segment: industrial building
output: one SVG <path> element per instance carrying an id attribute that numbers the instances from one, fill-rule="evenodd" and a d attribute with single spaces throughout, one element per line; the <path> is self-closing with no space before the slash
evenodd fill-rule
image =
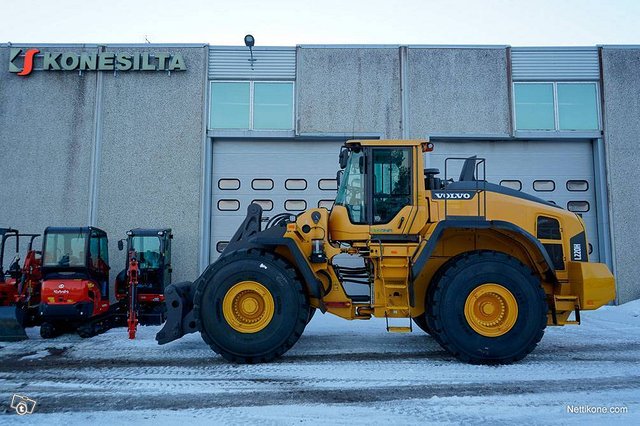
<path id="1" fill-rule="evenodd" d="M 46 226 L 96 225 L 109 233 L 113 259 L 117 242 L 132 227 L 171 227 L 174 233 L 173 252 L 174 280 L 193 279 L 220 253 L 254 200 L 262 205 L 267 216 L 284 211 L 296 212 L 317 206 L 330 208 L 336 192 L 339 148 L 345 140 L 355 138 L 431 138 L 436 151 L 427 155 L 429 167 L 438 167 L 445 178 L 444 158 L 476 155 L 486 159 L 486 179 L 541 197 L 582 215 L 587 225 L 592 259 L 608 264 L 617 277 L 618 303 L 640 298 L 639 192 L 640 158 L 636 146 L 640 128 L 640 46 L 546 47 L 389 45 L 301 45 L 293 47 L 260 47 L 169 44 L 39 45 L 0 44 L 0 149 L 3 161 L 0 170 L 0 226 L 10 226 L 26 232 L 42 232 Z"/>

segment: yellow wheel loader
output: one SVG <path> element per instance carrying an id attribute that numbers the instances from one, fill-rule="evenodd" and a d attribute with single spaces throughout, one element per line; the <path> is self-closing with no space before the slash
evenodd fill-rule
<path id="1" fill-rule="evenodd" d="M 349 140 L 340 152 L 339 188 L 333 209 L 314 208 L 295 216 L 283 214 L 272 217 L 262 229 L 262 207 L 251 203 L 246 217 L 220 257 L 195 281 L 172 285 L 165 290 L 169 319 L 156 338 L 161 345 L 198 330 L 213 350 L 231 362 L 248 363 L 268 362 L 282 355 L 295 344 L 316 309 L 350 320 L 385 318 L 388 332 L 410 332 L 414 323 L 429 334 L 453 356 L 467 363 L 506 364 L 522 359 L 533 350 L 543 336 L 546 325 L 579 324 L 581 310 L 593 310 L 614 299 L 614 278 L 605 264 L 588 262 L 588 243 L 582 217 L 531 195 L 485 181 L 483 158 L 447 159 L 443 178 L 436 169 L 424 169 L 424 156 L 434 148 L 427 140 Z M 343 267 L 333 261 L 338 254 L 358 256 L 364 261 L 364 267 Z M 370 295 L 348 295 L 349 282 L 368 285 Z M 458 180 L 446 178 L 455 160 L 465 160 Z"/>

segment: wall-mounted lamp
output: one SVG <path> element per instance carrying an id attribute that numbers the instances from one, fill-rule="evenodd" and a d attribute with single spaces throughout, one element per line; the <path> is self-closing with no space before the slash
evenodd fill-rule
<path id="1" fill-rule="evenodd" d="M 254 68 L 254 62 L 258 59 L 254 59 L 252 49 L 255 43 L 255 39 L 251 34 L 247 34 L 244 38 L 244 42 L 247 47 L 249 48 L 250 52 L 250 59 L 247 60 L 250 62 L 251 67 L 252 71 Z"/>

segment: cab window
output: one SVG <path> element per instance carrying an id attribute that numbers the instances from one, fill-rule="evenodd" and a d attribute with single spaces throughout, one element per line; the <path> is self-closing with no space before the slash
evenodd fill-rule
<path id="1" fill-rule="evenodd" d="M 411 153 L 409 149 L 402 149 L 390 148 L 386 149 L 373 149 L 373 224 L 389 223 L 403 207 L 411 204 L 412 193 L 411 192 L 411 172 L 410 174 Z"/>
<path id="2" fill-rule="evenodd" d="M 365 157 L 363 151 L 359 150 L 353 150 L 350 156 L 342 178 L 335 202 L 336 205 L 341 205 L 346 207 L 351 223 L 358 224 L 366 223 L 365 185 Z"/>

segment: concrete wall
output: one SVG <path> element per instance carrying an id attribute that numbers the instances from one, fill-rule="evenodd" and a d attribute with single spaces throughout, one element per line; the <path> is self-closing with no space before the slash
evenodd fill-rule
<path id="1" fill-rule="evenodd" d="M 438 133 L 510 134 L 509 92 L 506 49 L 409 48 L 407 61 L 408 69 L 408 117 L 409 137 L 420 138 Z"/>
<path id="2" fill-rule="evenodd" d="M 640 131 L 640 49 L 618 49 L 605 47 L 602 51 L 605 145 L 607 155 L 609 190 L 616 278 L 618 283 L 618 304 L 640 298 L 640 262 L 640 245 L 638 241 L 640 234 L 637 228 L 640 223 L 640 210 L 638 206 L 640 199 L 638 184 L 640 180 L 640 156 L 638 152 L 638 142 Z"/>
<path id="3" fill-rule="evenodd" d="M 298 129 L 300 133 L 378 133 L 387 138 L 399 138 L 401 134 L 400 71 L 399 50 L 394 48 L 313 48 L 299 48 L 297 59 L 297 94 L 299 125 Z"/>
<path id="4" fill-rule="evenodd" d="M 2 160 L 0 174 L 0 227 L 13 227 L 25 232 L 41 233 L 48 225 L 69 226 L 86 225 L 88 218 L 89 189 L 93 135 L 96 77 L 96 73 L 58 72 L 34 72 L 24 78 L 8 71 L 9 47 L 0 47 L 0 156 Z M 65 47 L 65 51 L 83 51 Z"/>
<path id="5" fill-rule="evenodd" d="M 126 230 L 136 227 L 169 227 L 173 229 L 172 259 L 174 267 L 174 282 L 188 279 L 193 280 L 198 274 L 199 233 L 202 130 L 202 111 L 206 101 L 204 81 L 206 50 L 202 48 L 164 48 L 126 49 L 131 53 L 166 51 L 183 54 L 187 70 L 179 72 L 152 72 L 104 73 L 103 130 L 98 199 L 98 226 L 106 230 L 110 237 L 111 263 L 119 270 L 125 266 L 125 254 L 116 250 L 117 239 L 125 237 Z"/>
<path id="6" fill-rule="evenodd" d="M 206 47 L 181 48 L 152 46 L 143 49 L 119 46 L 111 48 L 105 50 L 135 52 L 167 51 L 184 55 L 187 70 L 179 72 L 104 72 L 101 122 L 103 130 L 100 145 L 101 160 L 98 167 L 97 226 L 107 231 L 110 241 L 112 280 L 125 263 L 125 254 L 117 251 L 117 240 L 124 237 L 127 230 L 136 227 L 170 227 L 174 230 L 173 250 L 174 280 L 194 279 L 198 273 L 201 165 L 201 156 L 203 132 L 202 113 L 206 100 L 205 83 Z M 97 72 L 34 71 L 30 76 L 21 77 L 7 71 L 9 48 L 1 47 L 0 53 L 0 151 L 3 162 L 0 172 L 0 227 L 13 227 L 25 232 L 42 232 L 46 226 L 84 226 L 89 224 L 89 204 L 97 78 Z M 76 47 L 58 46 L 45 49 L 53 52 L 82 50 Z M 96 52 L 94 47 L 85 50 Z"/>

